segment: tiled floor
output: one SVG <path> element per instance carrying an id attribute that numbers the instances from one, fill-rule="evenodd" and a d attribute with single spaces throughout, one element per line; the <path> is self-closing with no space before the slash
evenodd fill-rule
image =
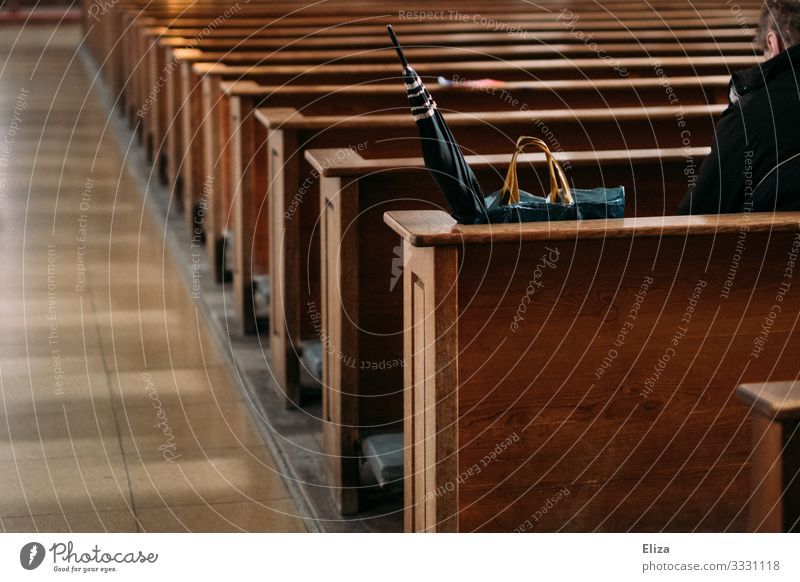
<path id="1" fill-rule="evenodd" d="M 118 150 L 75 51 L 81 38 L 78 27 L 0 29 L 0 184 L 0 318 L 0 531 L 305 531 L 283 481 L 236 386 L 170 260 L 163 237 L 150 220 L 133 180 L 124 171 Z"/>

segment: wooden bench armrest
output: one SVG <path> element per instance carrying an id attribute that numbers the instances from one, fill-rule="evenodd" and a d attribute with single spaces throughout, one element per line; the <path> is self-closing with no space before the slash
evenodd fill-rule
<path id="1" fill-rule="evenodd" d="M 290 94 L 346 92 L 350 94 L 397 94 L 398 88 L 396 83 L 381 83 L 350 86 L 351 85 L 277 85 L 267 86 L 251 80 L 221 81 L 222 92 L 228 95 L 267 96 L 274 94 Z M 502 83 L 505 90 L 536 90 L 549 91 L 574 90 L 589 87 L 596 90 L 611 89 L 618 87 L 634 87 L 640 89 L 657 86 L 662 82 L 658 79 L 646 78 L 631 78 L 627 79 L 618 79 L 531 81 L 512 81 Z M 707 87 L 728 87 L 731 77 L 722 75 L 709 75 L 701 77 L 676 77 L 670 79 L 670 84 L 675 88 L 701 85 Z M 435 86 L 436 93 L 458 93 L 482 91 L 468 86 Z"/>
<path id="2" fill-rule="evenodd" d="M 413 246 L 456 246 L 488 243 L 508 243 L 547 240 L 573 241 L 577 238 L 613 238 L 654 237 L 700 235 L 710 235 L 735 232 L 745 229 L 750 232 L 773 232 L 800 231 L 800 213 L 794 212 L 691 216 L 643 217 L 619 219 L 488 225 L 461 225 L 443 211 L 431 210 L 427 211 L 395 211 L 386 213 L 383 218 L 390 227 Z"/>
<path id="3" fill-rule="evenodd" d="M 183 60 L 192 62 L 217 63 L 230 62 L 243 63 L 250 66 L 256 66 L 256 63 L 263 63 L 267 58 L 267 52 L 257 50 L 237 51 L 233 52 L 226 50 L 206 51 L 196 48 L 187 48 L 190 52 L 184 53 L 180 56 Z"/>
<path id="4" fill-rule="evenodd" d="M 221 81 L 220 85 L 223 93 L 230 95 L 263 96 L 269 96 L 274 94 L 291 95 L 304 95 L 308 94 L 319 95 L 335 93 L 345 93 L 349 95 L 377 94 L 384 95 L 397 95 L 399 90 L 397 83 L 378 82 L 373 84 L 345 85 L 326 84 L 322 85 L 264 85 L 252 80 L 239 80 L 237 81 Z M 437 86 L 437 91 L 451 89 Z"/>
<path id="5" fill-rule="evenodd" d="M 749 529 L 754 532 L 800 532 L 800 383 L 793 381 L 779 382 L 765 382 L 741 384 L 736 388 L 737 397 L 750 407 L 752 452 L 751 485 L 752 489 L 748 510 Z"/>
<path id="6" fill-rule="evenodd" d="M 177 48 L 185 47 L 192 43 L 192 39 L 184 37 L 159 37 L 158 42 L 159 46 L 164 47 L 179 47 Z M 197 51 L 198 54 L 202 54 L 202 51 L 195 49 L 186 49 Z"/>
<path id="7" fill-rule="evenodd" d="M 381 171 L 425 168 L 423 157 L 383 158 L 365 158 L 353 150 L 347 150 L 346 155 L 341 153 L 342 149 L 326 148 L 306 150 L 305 155 L 307 161 L 324 177 L 352 177 Z M 697 147 L 688 149 L 678 148 L 555 152 L 555 157 L 562 163 L 568 162 L 573 166 L 598 164 L 655 162 L 661 160 L 676 160 L 688 157 L 699 159 L 706 157 L 710 151 L 710 147 Z M 510 154 L 471 155 L 465 156 L 472 169 L 481 169 L 485 167 L 506 167 L 512 158 Z M 542 166 L 546 160 L 543 153 L 526 153 L 518 157 L 518 163 Z"/>
<path id="8" fill-rule="evenodd" d="M 727 106 L 721 104 L 710 105 L 634 107 L 540 110 L 536 112 L 536 117 L 546 123 L 561 121 L 573 121 L 577 123 L 595 121 L 605 121 L 620 122 L 645 118 L 649 120 L 671 119 L 681 114 L 685 117 L 710 115 L 715 117 L 721 114 Z M 413 117 L 404 110 L 402 113 L 358 116 L 311 115 L 287 119 L 281 118 L 280 124 L 287 129 L 311 129 L 327 127 L 335 124 L 339 127 L 358 128 L 362 127 L 371 128 L 411 123 Z M 476 117 L 491 125 L 511 125 L 523 127 L 531 120 L 531 111 L 482 111 L 480 112 L 445 112 L 447 123 L 453 127 L 474 124 Z M 268 109 L 263 112 L 262 121 L 267 127 L 274 127 L 276 121 L 270 120 Z"/>
<path id="9" fill-rule="evenodd" d="M 241 75 L 245 74 L 254 69 L 269 69 L 266 67 L 248 67 L 246 66 L 230 67 L 223 63 L 211 62 L 197 62 L 192 65 L 192 72 L 197 75 L 230 73 L 232 68 L 238 69 L 235 72 Z M 196 49 L 179 49 L 175 52 L 176 58 L 182 54 L 178 51 L 187 50 L 198 50 Z"/>
<path id="10" fill-rule="evenodd" d="M 231 96 L 237 95 L 248 96 L 252 95 L 259 96 L 267 96 L 271 94 L 275 91 L 276 87 L 268 87 L 260 85 L 254 81 L 248 80 L 241 80 L 237 81 L 221 81 L 220 86 L 221 92 L 226 95 Z"/>
<path id="11" fill-rule="evenodd" d="M 285 107 L 275 107 L 271 108 L 257 108 L 254 113 L 255 119 L 269 129 L 285 129 L 303 126 L 306 116 L 295 108 Z"/>
<path id="12" fill-rule="evenodd" d="M 760 413 L 775 421 L 800 420 L 800 382 L 792 381 L 780 382 L 754 383 L 742 384 L 737 387 L 737 396 L 744 402 Z"/>
<path id="13" fill-rule="evenodd" d="M 601 60 L 590 58 L 583 59 L 534 59 L 507 61 L 495 61 L 443 62 L 421 63 L 415 66 L 416 71 L 423 76 L 474 73 L 484 76 L 491 75 L 493 71 L 507 72 L 510 68 L 535 71 L 571 68 L 579 70 L 594 69 L 608 66 Z M 620 66 L 628 68 L 641 67 L 651 67 L 656 61 L 663 67 L 691 65 L 697 67 L 724 62 L 729 69 L 746 68 L 760 63 L 759 57 L 751 56 L 696 57 L 667 57 L 660 59 L 649 57 L 638 57 L 619 59 Z M 234 75 L 251 74 L 255 75 L 272 73 L 301 75 L 308 72 L 308 65 L 292 66 L 285 65 L 279 66 L 266 65 L 254 66 L 229 66 L 214 63 L 216 72 Z M 324 70 L 333 77 L 339 73 L 346 75 L 353 72 L 372 73 L 379 75 L 390 75 L 397 80 L 400 76 L 397 66 L 383 63 L 371 64 L 333 64 L 325 65 Z"/>

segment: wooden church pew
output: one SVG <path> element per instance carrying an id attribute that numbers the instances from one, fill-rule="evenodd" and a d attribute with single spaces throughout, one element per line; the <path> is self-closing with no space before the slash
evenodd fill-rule
<path id="1" fill-rule="evenodd" d="M 661 31 L 660 43 L 647 43 L 643 46 L 638 45 L 643 41 L 629 42 L 603 42 L 602 49 L 608 58 L 648 55 L 655 56 L 707 54 L 711 55 L 730 54 L 753 54 L 752 46 L 747 45 L 752 36 L 739 34 L 731 41 L 725 41 L 715 36 L 709 39 L 710 45 L 678 39 L 687 36 L 691 30 L 684 30 L 665 37 Z M 582 53 L 594 57 L 591 48 L 576 40 L 575 35 L 559 31 L 566 42 L 550 47 L 535 42 L 523 41 L 507 35 L 495 35 L 505 40 L 507 45 L 497 56 L 519 59 L 525 58 L 526 54 L 533 56 L 540 54 L 555 56 L 560 52 L 567 56 L 571 56 L 573 50 L 578 57 Z M 168 41 L 161 51 L 157 48 L 147 49 L 139 61 L 144 64 L 134 73 L 137 79 L 141 77 L 137 84 L 141 87 L 138 91 L 139 110 L 143 101 L 147 99 L 149 88 L 153 87 L 162 73 L 175 58 L 176 52 L 163 53 L 173 44 Z M 267 50 L 264 54 L 243 54 L 263 41 L 270 41 L 271 37 L 243 40 L 242 34 L 237 34 L 230 39 L 233 44 L 232 54 L 225 54 L 225 61 L 231 64 L 236 64 L 236 60 L 240 58 L 250 64 L 257 63 L 259 59 L 265 59 L 280 63 L 282 59 L 292 59 L 284 51 L 276 52 Z M 221 41 L 203 38 L 199 40 L 187 39 L 188 43 L 195 49 L 195 54 L 205 45 L 218 45 L 221 52 L 225 53 L 225 44 Z M 380 52 L 365 54 L 352 58 L 367 62 L 373 59 L 389 60 L 394 56 L 390 49 L 385 59 Z M 448 51 L 443 51 L 441 60 L 466 59 L 469 53 L 459 49 L 446 58 Z M 418 63 L 431 58 L 425 54 L 431 52 L 420 49 Z M 206 57 L 208 62 L 218 62 L 222 59 L 221 55 L 210 55 Z M 413 46 L 415 40 L 412 34 L 407 34 L 403 37 Z M 380 37 L 383 29 L 371 29 L 371 35 Z M 191 58 L 189 53 L 181 51 L 181 60 Z M 304 43 L 305 39 L 294 42 L 286 41 L 291 46 Z M 686 44 L 688 48 L 684 53 L 677 45 Z M 330 57 L 322 56 L 323 60 L 336 58 L 335 51 Z M 386 46 L 387 42 L 384 34 L 381 46 Z M 445 36 L 437 44 L 447 43 Z M 337 39 L 332 39 L 334 48 Z M 486 49 L 477 52 L 490 52 Z M 294 52 L 294 48 L 285 51 Z M 480 57 L 476 54 L 474 61 Z M 298 53 L 297 60 L 302 57 Z M 562 49 L 561 44 L 567 44 Z M 316 38 L 309 40 L 321 40 Z"/>
<path id="2" fill-rule="evenodd" d="M 271 38 L 275 35 L 280 33 L 281 29 L 270 29 L 267 31 L 262 31 L 258 29 L 236 29 L 232 31 L 223 27 L 221 27 L 203 35 L 203 29 L 195 30 L 194 38 L 200 36 L 202 41 L 214 40 L 208 37 L 212 34 L 231 34 L 233 39 L 238 42 L 252 34 L 267 35 Z M 643 30 L 642 33 L 648 32 L 653 33 L 657 32 L 661 35 L 653 37 L 666 41 L 676 40 L 680 37 L 685 42 L 687 42 L 686 36 L 695 40 L 699 38 L 703 38 L 706 34 L 716 34 L 716 30 L 697 24 L 695 17 L 694 19 L 698 29 L 697 34 L 690 34 L 694 32 L 690 29 L 684 29 L 672 27 L 670 34 L 665 39 L 664 31 Z M 585 46 L 578 39 L 576 35 L 567 31 L 561 30 L 556 32 L 561 35 L 566 42 L 571 42 L 578 46 Z M 726 32 L 733 34 L 732 38 L 739 42 L 748 40 L 752 35 L 748 33 L 742 33 L 742 29 L 740 28 L 734 31 L 727 28 Z M 178 27 L 171 29 L 154 29 L 158 32 L 153 31 L 142 33 L 146 37 L 154 34 L 159 35 L 182 31 Z M 140 91 L 139 102 L 147 98 L 147 88 L 153 86 L 154 78 L 149 82 L 139 82 L 144 89 Z M 415 25 L 404 23 L 403 28 L 404 33 L 415 34 Z M 141 51 L 153 53 L 147 47 L 153 43 L 143 40 L 142 43 Z M 158 71 L 163 69 L 160 67 L 154 68 L 149 66 L 140 68 L 147 70 L 152 69 L 151 75 L 156 74 L 152 71 Z M 134 58 L 136 62 L 143 62 L 148 60 L 144 54 L 137 58 Z M 510 38 L 506 33 L 500 35 L 496 35 L 509 41 L 514 42 L 514 38 Z M 309 34 L 323 34 L 328 31 L 322 30 L 318 30 L 314 31 L 308 30 Z M 364 32 L 375 33 L 379 29 L 368 27 Z M 546 14 L 545 18 L 553 19 L 553 14 Z M 611 30 L 610 34 L 619 34 L 619 30 Z M 537 29 L 535 36 L 538 40 L 541 35 Z M 598 35 L 610 32 L 601 30 Z M 291 38 L 286 38 L 284 42 L 288 43 Z M 192 31 L 186 30 L 187 37 Z M 432 26 L 444 23 L 431 23 Z M 599 23 L 592 21 L 593 25 Z M 454 39 L 453 42 L 461 42 Z M 499 19 L 503 15 L 498 15 Z M 618 28 L 615 23 L 614 28 Z M 596 42 L 600 42 L 600 37 Z M 546 30 L 543 34 L 547 34 Z M 630 35 L 634 31 L 630 31 Z M 716 54 L 720 54 L 718 50 Z M 606 49 L 604 44 L 604 51 Z"/>
<path id="3" fill-rule="evenodd" d="M 196 62 L 224 63 L 228 65 L 258 65 L 308 62 L 337 63 L 352 61 L 365 62 L 380 61 L 392 63 L 397 58 L 393 49 L 361 51 L 344 50 L 316 51 L 295 50 L 269 54 L 251 49 L 249 42 L 232 39 L 226 48 L 222 42 L 216 51 L 206 51 L 199 47 L 180 49 L 180 61 L 188 66 Z M 416 63 L 422 63 L 434 60 L 445 61 L 522 58 L 561 58 L 565 56 L 592 56 L 591 51 L 581 44 L 550 44 L 527 46 L 507 45 L 503 46 L 479 45 L 465 49 L 461 48 L 407 49 L 407 57 Z M 751 42 L 714 42 L 703 43 L 648 43 L 642 44 L 620 43 L 603 45 L 608 55 L 614 58 L 630 56 L 688 56 L 753 55 L 755 50 Z M 175 79 L 164 93 L 166 100 L 156 99 L 151 103 L 147 118 L 146 134 L 152 137 L 153 158 L 157 159 L 156 151 L 163 148 L 170 139 L 180 132 L 181 117 L 175 113 L 182 107 L 174 89 Z M 150 66 L 144 67 L 150 72 L 146 87 L 156 86 L 158 79 L 174 60 L 173 51 L 151 52 Z M 386 45 L 386 38 L 376 41 L 375 50 Z M 161 43 L 173 49 L 180 43 Z M 173 149 L 166 146 L 167 159 Z M 166 172 L 171 176 L 175 176 L 174 172 Z"/>
<path id="4" fill-rule="evenodd" d="M 173 184 L 177 178 L 177 160 L 181 160 L 181 182 L 186 185 L 193 181 L 188 175 L 194 167 L 200 175 L 207 175 L 194 162 L 191 150 L 188 150 L 184 141 L 191 136 L 185 136 L 184 125 L 187 129 L 192 126 L 191 118 L 199 118 L 213 125 L 217 116 L 207 112 L 203 112 L 200 104 L 190 105 L 191 98 L 199 99 L 200 90 L 195 90 L 196 78 L 189 81 L 190 73 L 182 70 L 180 77 L 183 87 L 180 91 L 174 90 L 173 83 L 169 83 L 166 91 L 168 95 L 166 117 L 169 121 L 167 135 L 169 158 L 171 158 L 169 175 Z M 204 69 L 211 75 L 217 76 L 215 72 L 230 78 L 263 78 L 265 74 L 259 69 L 240 68 L 227 75 L 218 67 L 205 65 Z M 224 108 L 225 104 L 221 92 L 215 92 L 216 80 L 211 79 L 205 88 L 209 93 L 208 99 L 214 104 Z M 191 54 L 197 51 L 179 50 L 182 67 L 191 67 Z M 194 132 L 193 141 L 197 151 L 202 151 L 200 132 Z M 519 71 L 492 72 L 500 78 L 507 78 L 511 75 L 518 75 Z M 196 188 L 187 187 L 190 196 L 200 196 Z M 220 130 L 209 125 L 208 133 L 215 134 Z"/>
<path id="5" fill-rule="evenodd" d="M 306 151 L 306 157 L 320 177 L 321 302 L 301 305 L 303 314 L 319 315 L 315 333 L 323 342 L 323 437 L 332 489 L 342 513 L 358 512 L 359 468 L 364 437 L 376 431 L 398 428 L 403 418 L 402 398 L 403 368 L 389 363 L 403 362 L 403 330 L 402 257 L 397 235 L 382 223 L 384 211 L 446 208 L 446 202 L 425 169 L 422 158 L 365 159 L 356 151 L 350 150 L 343 156 L 335 149 Z M 687 187 L 688 179 L 683 173 L 689 164 L 700 164 L 709 148 L 566 152 L 556 155 L 569 169 L 569 177 L 577 187 L 626 186 L 626 217 L 671 214 Z M 511 156 L 505 155 L 472 156 L 468 159 L 486 193 L 498 190 Z M 537 194 L 547 190 L 542 153 L 522 156 L 519 165 L 521 187 Z"/>
<path id="6" fill-rule="evenodd" d="M 257 326 L 252 300 L 253 274 L 268 273 L 269 244 L 266 196 L 268 188 L 264 164 L 260 163 L 266 138 L 265 129 L 255 120 L 254 111 L 263 104 L 277 107 L 293 106 L 306 115 L 318 115 L 336 112 L 340 115 L 373 112 L 408 112 L 406 95 L 393 84 L 346 86 L 297 86 L 267 87 L 248 81 L 222 84 L 222 91 L 229 100 L 231 136 L 221 131 L 211 158 L 219 161 L 227 156 L 230 160 L 219 162 L 230 172 L 233 233 L 236 247 L 233 271 L 234 302 L 237 319 L 245 333 L 253 333 Z M 670 79 L 673 96 L 667 93 L 658 79 L 611 79 L 592 81 L 509 82 L 502 87 L 486 90 L 454 86 L 433 88 L 439 108 L 445 113 L 455 111 L 530 110 L 534 103 L 538 109 L 607 107 L 668 104 L 675 99 L 684 105 L 727 102 L 729 77 L 724 76 L 709 77 L 684 77 Z M 195 189 L 185 190 L 184 208 L 193 208 L 197 200 L 187 195 Z M 216 127 L 225 127 L 221 119 Z"/>
<path id="7" fill-rule="evenodd" d="M 233 59 L 230 61 L 228 62 L 233 62 L 237 60 L 235 59 Z M 246 60 L 246 58 L 242 57 L 242 60 Z M 401 91 L 397 92 L 400 93 L 402 96 L 402 92 Z M 165 118 L 162 117 L 161 119 L 163 120 Z M 214 116 L 215 118 L 218 116 Z M 257 104 L 260 105 L 260 104 L 261 103 Z M 282 102 L 281 105 L 283 105 Z M 687 28 L 687 30 L 688 30 L 688 29 Z M 741 31 L 740 30 L 740 32 L 741 32 Z M 166 44 L 166 43 L 165 42 L 165 44 Z M 212 56 L 213 56 L 213 55 L 212 54 Z M 194 62 L 194 61 L 193 60 L 193 62 Z M 151 72 L 152 72 L 152 71 L 151 70 Z M 257 106 L 257 105 L 256 104 L 256 106 Z M 224 117 L 224 116 L 223 115 L 223 117 Z M 163 126 L 163 125 L 162 124 L 162 126 Z"/>
<path id="8" fill-rule="evenodd" d="M 738 531 L 746 529 L 751 447 L 747 408 L 734 399 L 736 384 L 796 375 L 796 362 L 785 357 L 784 346 L 799 339 L 793 315 L 775 320 L 769 340 L 756 359 L 750 354 L 784 280 L 787 256 L 800 242 L 800 222 L 796 213 L 653 218 L 500 226 L 458 226 L 442 211 L 389 212 L 385 220 L 404 240 L 406 531 Z M 800 310 L 800 295 L 787 293 L 782 304 L 788 314 Z M 746 229 L 747 247 L 738 255 L 737 240 Z M 733 262 L 734 284 L 727 286 Z"/>
<path id="9" fill-rule="evenodd" d="M 121 71 L 125 58 L 132 54 L 129 36 L 140 34 L 140 28 L 163 25 L 179 30 L 195 26 L 195 35 L 213 36 L 222 31 L 245 24 L 263 27 L 272 23 L 276 17 L 286 16 L 285 6 L 249 3 L 232 6 L 213 4 L 206 6 L 183 6 L 177 10 L 162 12 L 160 18 L 156 16 L 159 12 L 157 7 L 149 6 L 136 9 L 115 5 L 111 11 L 104 11 L 98 15 L 97 29 L 102 31 L 102 41 L 91 45 L 97 63 L 101 62 L 110 55 L 114 65 L 107 68 L 113 75 L 114 71 Z M 696 19 L 698 8 L 701 18 L 730 16 L 725 10 L 700 7 L 695 2 L 691 8 L 682 2 L 658 9 L 665 15 L 679 14 L 689 8 L 693 10 L 692 17 Z M 342 6 L 336 7 L 329 4 L 315 7 L 311 16 L 309 10 L 302 11 L 303 18 L 313 18 L 315 23 L 325 22 L 325 8 L 329 12 L 335 11 L 337 15 L 333 17 L 327 16 L 328 22 L 342 19 Z M 596 10 L 596 6 L 573 4 L 570 9 L 585 21 L 606 17 L 607 13 Z M 635 10 L 634 14 L 642 15 L 642 5 L 635 3 L 619 3 L 613 5 L 613 12 L 623 14 Z M 754 16 L 749 8 L 758 8 L 755 3 L 748 7 L 745 3 L 739 2 L 743 10 L 732 27 L 742 29 L 740 19 L 752 20 Z M 119 91 L 122 74 L 117 74 L 112 86 Z M 466 12 L 471 8 L 461 3 L 456 3 L 459 10 Z M 474 7 L 478 12 L 486 13 L 486 5 Z M 521 8 L 530 18 L 531 6 Z M 513 2 L 508 8 L 519 9 Z M 206 28 L 210 22 L 214 23 L 213 29 Z M 407 4 L 401 4 L 400 8 L 409 8 Z M 653 10 L 659 7 L 654 5 L 647 7 Z M 223 20 L 219 18 L 221 14 L 227 15 Z"/>
<path id="10" fill-rule="evenodd" d="M 338 147 L 343 151 L 356 147 L 366 158 L 419 155 L 419 135 L 412 118 L 409 114 L 309 117 L 292 110 L 260 109 L 254 114 L 267 130 L 266 154 L 262 158 L 269 187 L 269 267 L 271 296 L 269 320 L 272 373 L 289 406 L 299 405 L 299 367 L 296 348 L 301 340 L 314 336 L 313 322 L 302 315 L 302 304 L 319 299 L 318 182 L 303 154 L 305 149 Z M 602 110 L 558 110 L 539 113 L 565 150 L 682 147 L 687 130 L 696 144 L 705 145 L 711 143 L 715 118 L 725 106 L 685 106 L 680 114 L 685 127 L 679 128 L 675 116 L 679 109 L 672 107 L 635 108 Z M 526 133 L 531 119 L 530 112 L 501 112 L 458 113 L 448 116 L 448 122 L 465 152 L 506 153 L 512 151 L 517 137 Z"/>
<path id="11" fill-rule="evenodd" d="M 184 176 L 184 184 L 191 183 L 193 188 L 206 182 L 216 171 L 208 148 L 220 130 L 215 127 L 215 120 L 228 118 L 227 114 L 213 111 L 227 106 L 220 93 L 220 80 L 250 79 L 261 83 L 270 84 L 292 81 L 301 84 L 319 84 L 399 81 L 397 67 L 392 65 L 324 65 L 310 73 L 301 67 L 239 67 L 210 64 L 194 64 L 191 78 L 184 76 L 183 80 L 188 81 L 182 91 L 189 96 L 182 100 L 190 105 L 183 108 L 184 144 L 188 144 L 184 156 L 184 173 L 194 173 L 193 177 Z M 464 75 L 480 77 L 495 76 L 508 80 L 559 79 L 579 77 L 602 78 L 608 75 L 608 66 L 595 59 L 560 60 L 451 63 L 424 63 L 415 68 L 423 74 Z M 620 61 L 631 73 L 631 77 L 657 76 L 654 71 L 658 70 L 668 77 L 679 76 L 689 73 L 696 75 L 716 74 L 758 62 L 754 57 L 671 57 L 662 59 L 627 59 Z M 209 247 L 213 264 L 219 266 L 218 250 L 221 233 L 215 225 L 221 223 L 225 214 L 225 206 L 219 206 L 227 197 L 224 193 L 208 197 L 211 207 L 205 218 L 211 217 Z M 203 119 L 202 127 L 197 131 L 190 131 L 193 119 Z M 225 183 L 213 178 L 213 185 L 225 188 Z M 198 92 L 194 86 L 202 78 L 202 89 Z"/>

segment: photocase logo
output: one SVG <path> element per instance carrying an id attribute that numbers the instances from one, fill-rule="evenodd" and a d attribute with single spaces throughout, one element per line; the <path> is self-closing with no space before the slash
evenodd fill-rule
<path id="1" fill-rule="evenodd" d="M 46 551 L 42 544 L 35 542 L 30 542 L 23 546 L 20 552 L 20 562 L 23 568 L 27 570 L 33 570 L 40 566 L 44 559 Z"/>
<path id="2" fill-rule="evenodd" d="M 406 256 L 402 242 L 401 244 L 394 246 L 393 251 L 394 255 L 392 260 L 391 269 L 391 276 L 389 288 L 389 292 L 391 293 L 397 284 L 402 278 L 404 269 L 408 262 L 409 257 Z"/>

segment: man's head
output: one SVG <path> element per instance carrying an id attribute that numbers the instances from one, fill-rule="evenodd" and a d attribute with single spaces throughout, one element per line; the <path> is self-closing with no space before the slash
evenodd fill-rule
<path id="1" fill-rule="evenodd" d="M 788 48 L 800 43 L 800 0 L 766 0 L 760 14 L 756 40 L 767 58 L 771 58 Z"/>

